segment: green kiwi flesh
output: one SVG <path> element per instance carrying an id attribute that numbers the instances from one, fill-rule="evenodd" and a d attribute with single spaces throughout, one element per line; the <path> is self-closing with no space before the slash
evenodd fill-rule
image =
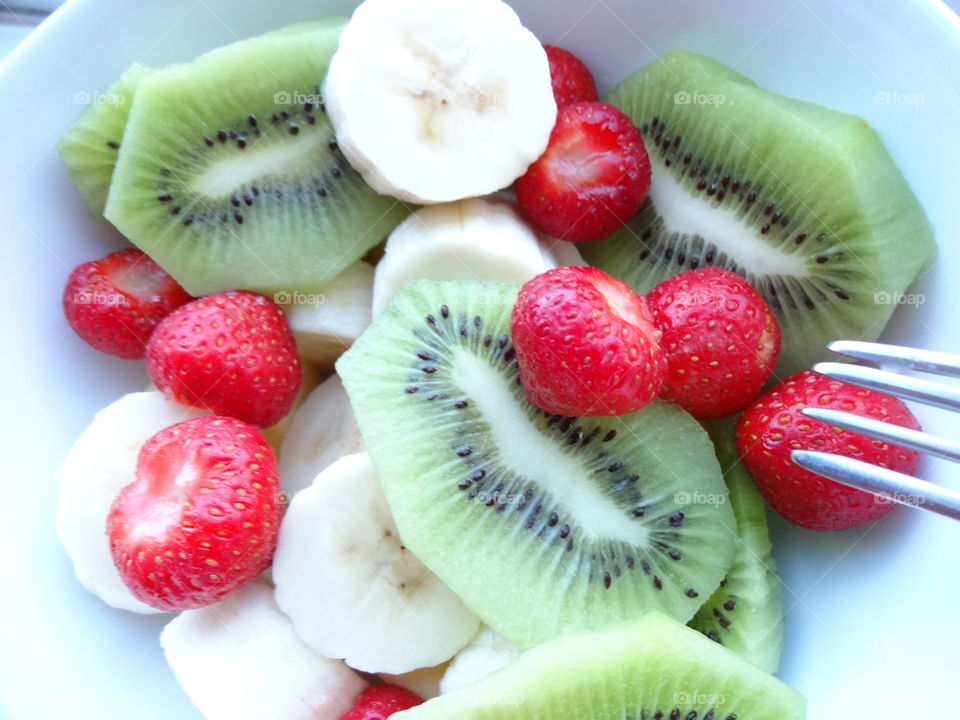
<path id="1" fill-rule="evenodd" d="M 877 338 L 896 306 L 887 300 L 906 289 L 931 262 L 935 249 L 931 228 L 922 209 L 876 133 L 862 118 L 762 90 L 747 78 L 708 58 L 676 50 L 649 64 L 619 84 L 606 98 L 630 116 L 642 131 L 654 175 L 648 200 L 627 226 L 605 240 L 580 246 L 585 259 L 642 292 L 682 270 L 713 265 L 739 272 L 759 290 L 777 314 L 783 333 L 783 348 L 775 373 L 782 378 L 825 357 L 827 341 L 845 338 L 869 340 Z"/>
<path id="2" fill-rule="evenodd" d="M 680 407 L 659 401 L 633 414 L 607 418 L 567 418 L 545 413 L 528 402 L 520 384 L 514 348 L 510 340 L 510 315 L 519 287 L 500 283 L 420 280 L 409 284 L 336 364 L 404 543 L 490 626 L 519 646 L 529 647 L 565 632 L 601 628 L 658 609 L 686 623 L 719 585 L 733 561 L 735 530 L 721 475 L 709 437 Z M 716 502 L 689 502 L 692 497 Z"/>
<path id="3" fill-rule="evenodd" d="M 660 613 L 651 613 L 639 621 L 599 632 L 563 637 L 527 651 L 510 665 L 476 683 L 392 716 L 394 720 L 628 720 L 801 720 L 806 717 L 806 701 L 797 691 L 736 655 Z"/>
<path id="4" fill-rule="evenodd" d="M 102 93 L 77 95 L 90 103 L 58 141 L 57 149 L 65 167 L 94 217 L 102 217 L 110 183 L 127 120 L 139 81 L 150 71 L 146 66 L 135 63 Z"/>
<path id="5" fill-rule="evenodd" d="M 777 672 L 783 644 L 784 612 L 782 584 L 777 573 L 769 537 L 765 502 L 738 456 L 734 442 L 734 421 L 725 419 L 708 422 L 707 426 L 723 471 L 731 506 L 737 524 L 738 542 L 733 565 L 722 584 L 698 611 L 689 625 L 768 672 Z"/>
<path id="6" fill-rule="evenodd" d="M 326 117 L 319 88 L 337 44 L 342 21 L 304 32 L 289 29 L 225 46 L 188 63 L 157 70 L 141 80 L 126 127 L 106 207 L 106 217 L 133 242 L 149 254 L 192 294 L 201 295 L 243 287 L 267 294 L 291 290 L 316 291 L 383 239 L 409 211 L 398 201 L 376 194 L 348 164 L 335 143 L 332 127 Z"/>

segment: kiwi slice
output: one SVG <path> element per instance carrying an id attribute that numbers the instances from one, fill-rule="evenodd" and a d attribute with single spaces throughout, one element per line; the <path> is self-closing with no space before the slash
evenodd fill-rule
<path id="1" fill-rule="evenodd" d="M 106 217 L 177 279 L 191 294 L 202 295 L 233 288 L 245 288 L 269 294 L 280 290 L 316 292 L 378 242 L 409 212 L 399 201 L 376 194 L 347 163 L 336 144 L 333 131 L 326 117 L 319 89 L 343 25 L 338 21 L 305 33 L 289 29 L 225 46 L 188 63 L 159 70 L 141 80 L 124 135 L 106 207 Z"/>
<path id="2" fill-rule="evenodd" d="M 805 698 L 781 681 L 662 614 L 652 612 L 639 621 L 602 631 L 557 639 L 525 652 L 514 663 L 470 686 L 439 697 L 392 717 L 396 720 L 475 720 L 801 720 L 807 716 Z"/>
<path id="3" fill-rule="evenodd" d="M 136 89 L 140 81 L 150 70 L 144 65 L 134 64 L 102 93 L 94 94 L 82 98 L 89 101 L 89 105 L 58 141 L 57 148 L 65 168 L 81 193 L 92 214 L 100 218 L 103 213 L 111 178 Z"/>
<path id="4" fill-rule="evenodd" d="M 741 655 L 769 673 L 776 672 L 783 646 L 784 614 L 782 584 L 777 573 L 768 531 L 765 502 L 739 457 L 734 442 L 735 421 L 724 419 L 705 423 L 714 443 L 728 489 L 730 504 L 737 524 L 738 542 L 733 565 L 721 585 L 699 610 L 689 625 L 716 642 Z"/>
<path id="5" fill-rule="evenodd" d="M 718 586 L 733 561 L 735 530 L 721 475 L 709 437 L 679 406 L 657 402 L 633 414 L 606 418 L 569 418 L 545 413 L 528 402 L 519 381 L 515 351 L 510 340 L 510 314 L 519 287 L 500 283 L 419 280 L 409 284 L 336 364 L 405 544 L 488 624 L 517 645 L 528 647 L 567 631 L 600 628 L 657 609 L 686 622 Z M 713 504 L 689 504 L 689 496 L 720 498 Z"/>
<path id="6" fill-rule="evenodd" d="M 635 291 L 646 292 L 660 281 L 683 270 L 713 265 L 739 272 L 760 291 L 776 313 L 783 329 L 783 348 L 775 373 L 783 378 L 826 356 L 825 343 L 841 338 L 877 339 L 894 308 L 884 294 L 902 292 L 931 262 L 935 249 L 931 229 L 922 209 L 876 133 L 862 118 L 758 89 L 752 81 L 711 59 L 677 50 L 648 65 L 619 84 L 606 99 L 626 112 L 641 129 L 651 159 L 653 178 L 648 200 L 627 226 L 605 240 L 580 246 L 585 260 L 630 284 Z"/>

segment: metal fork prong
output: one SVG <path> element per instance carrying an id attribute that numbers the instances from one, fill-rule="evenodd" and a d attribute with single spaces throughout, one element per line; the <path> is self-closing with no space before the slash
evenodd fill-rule
<path id="1" fill-rule="evenodd" d="M 803 468 L 848 486 L 881 496 L 878 501 L 896 502 L 928 510 L 960 520 L 960 493 L 910 476 L 847 457 L 812 451 L 796 450 L 791 453 L 793 461 Z"/>
<path id="2" fill-rule="evenodd" d="M 960 411 L 960 389 L 949 386 L 891 372 L 853 364 L 827 362 L 814 365 L 813 370 L 834 379 L 892 395 L 905 399 L 949 410 Z"/>
<path id="3" fill-rule="evenodd" d="M 919 431 L 845 412 L 827 409 L 813 408 L 805 408 L 802 412 L 806 416 L 847 430 L 913 450 L 960 463 L 960 442 L 933 436 Z"/>
<path id="4" fill-rule="evenodd" d="M 885 369 L 912 370 L 960 378 L 960 357 L 952 354 L 940 352 L 886 344 L 844 340 L 830 343 L 827 348 L 836 353 L 851 358 L 874 363 Z"/>

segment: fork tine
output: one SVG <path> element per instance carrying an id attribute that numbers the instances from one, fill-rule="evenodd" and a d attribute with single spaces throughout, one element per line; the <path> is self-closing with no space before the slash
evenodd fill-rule
<path id="1" fill-rule="evenodd" d="M 905 399 L 949 410 L 960 411 L 960 389 L 929 381 L 873 368 L 852 364 L 827 362 L 814 364 L 813 371 L 838 380 L 899 397 Z"/>
<path id="2" fill-rule="evenodd" d="M 804 415 L 856 433 L 895 444 L 899 446 L 960 463 L 960 442 L 933 436 L 919 431 L 845 412 L 818 408 L 806 408 L 802 411 Z"/>
<path id="3" fill-rule="evenodd" d="M 796 450 L 791 453 L 792 460 L 803 468 L 848 486 L 878 495 L 884 500 L 921 508 L 960 520 L 960 493 L 887 469 L 847 457 L 812 451 Z"/>
<path id="4" fill-rule="evenodd" d="M 960 377 L 960 356 L 947 353 L 886 344 L 842 340 L 830 343 L 827 348 L 838 354 L 851 358 L 876 363 L 882 367 L 902 371 L 908 369 L 954 377 Z"/>

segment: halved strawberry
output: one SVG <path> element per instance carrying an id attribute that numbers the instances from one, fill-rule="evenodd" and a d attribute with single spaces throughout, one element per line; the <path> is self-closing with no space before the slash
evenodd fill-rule
<path id="1" fill-rule="evenodd" d="M 601 102 L 576 103 L 560 108 L 546 151 L 515 184 L 519 205 L 529 220 L 541 230 L 557 238 L 574 242 L 583 242 L 601 239 L 618 229 L 638 211 L 649 189 L 651 174 L 650 164 L 639 130 L 625 114 L 611 105 Z"/>
<path id="2" fill-rule="evenodd" d="M 138 359 L 144 356 L 146 343 L 159 322 L 174 309 L 190 301 L 191 297 L 175 280 L 141 250 L 132 248 L 112 253 L 98 260 L 81 264 L 71 272 L 61 299 L 69 326 L 86 342 L 100 351 L 126 359 Z"/>
<path id="3" fill-rule="evenodd" d="M 255 427 L 231 417 L 205 416 L 174 424 L 150 438 L 139 453 L 136 480 L 123 489 L 110 510 L 106 526 L 113 559 L 126 585 L 138 599 L 161 610 L 174 611 L 210 605 L 258 575 L 271 563 L 284 506 L 274 452 Z"/>
<path id="4" fill-rule="evenodd" d="M 653 400 L 662 385 L 665 370 L 658 341 L 658 336 L 643 298 L 635 294 L 623 283 L 592 267 L 561 267 L 546 272 L 527 282 L 521 289 L 511 317 L 511 329 L 523 388 L 531 402 L 548 412 L 568 416 L 592 416 L 619 415 L 639 409 Z"/>

